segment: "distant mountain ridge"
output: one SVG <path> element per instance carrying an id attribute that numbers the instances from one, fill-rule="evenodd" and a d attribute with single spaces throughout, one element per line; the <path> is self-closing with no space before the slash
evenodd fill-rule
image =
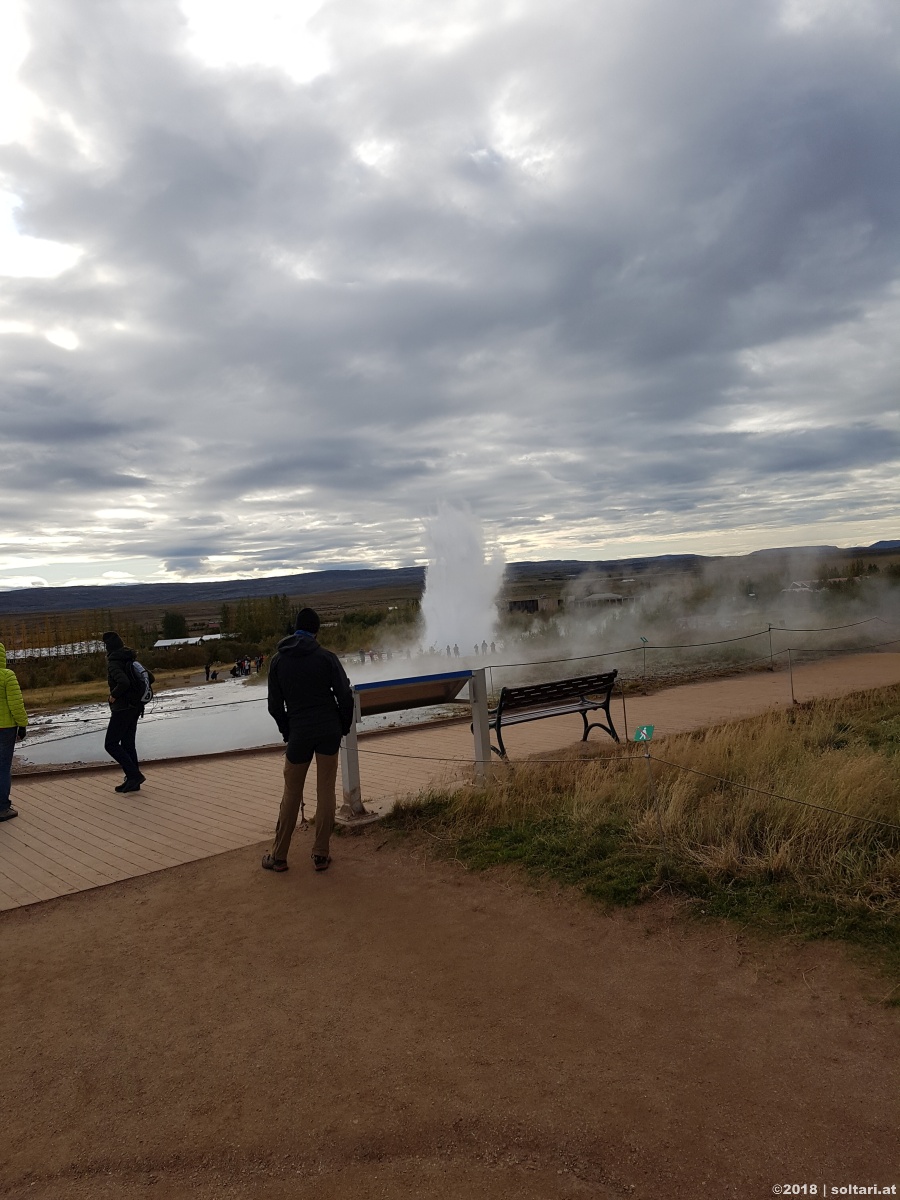
<path id="1" fill-rule="evenodd" d="M 0 593 L 0 613 L 52 612 L 180 605 L 202 602 L 222 603 L 281 594 L 308 597 L 323 593 L 403 586 L 425 586 L 425 567 L 417 566 L 404 568 L 336 569 L 249 580 L 223 580 L 177 583 L 82 585 L 21 589 Z M 518 581 L 556 576 L 575 576 L 590 571 L 606 571 L 613 568 L 638 572 L 653 563 L 663 563 L 684 569 L 695 563 L 712 560 L 696 555 L 666 555 L 657 557 L 616 560 L 554 560 L 506 564 L 507 580 Z"/>
<path id="2" fill-rule="evenodd" d="M 33 588 L 0 592 L 0 615 L 182 605 L 200 602 L 222 603 L 281 594 L 307 598 L 322 593 L 425 585 L 425 567 L 417 566 L 401 568 L 333 569 L 260 579 L 213 580 L 200 582 L 62 586 Z M 507 582 L 522 582 L 573 577 L 589 572 L 616 572 L 639 574 L 657 567 L 683 571 L 702 564 L 721 561 L 721 557 L 692 554 L 669 554 L 606 560 L 548 560 L 507 563 L 506 571 Z M 831 546 L 789 547 L 751 552 L 741 558 L 838 554 L 845 556 L 900 550 L 900 541 L 885 540 L 868 547 L 842 548 Z"/>
<path id="3" fill-rule="evenodd" d="M 290 596 L 309 596 L 331 591 L 356 590 L 394 585 L 421 585 L 424 581 L 424 567 L 392 569 L 337 569 L 250 580 L 223 580 L 177 583 L 153 583 L 121 585 L 79 585 L 24 589 L 0 593 L 0 613 L 52 612 L 188 604 L 195 602 L 224 602 L 286 594 Z"/>

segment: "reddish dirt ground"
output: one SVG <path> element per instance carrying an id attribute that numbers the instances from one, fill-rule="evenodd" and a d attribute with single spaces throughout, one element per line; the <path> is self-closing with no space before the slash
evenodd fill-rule
<path id="1" fill-rule="evenodd" d="M 4 1114 L 0 1195 L 38 1200 L 337 1197 L 486 1197 L 490 1200 L 572 1197 L 764 1197 L 781 1183 L 899 1184 L 897 1127 L 900 1116 L 899 1012 L 877 1003 L 887 985 L 830 946 L 761 941 L 732 926 L 691 921 L 666 904 L 609 915 L 571 896 L 529 888 L 509 874 L 473 875 L 454 863 L 435 862 L 377 829 L 337 841 L 332 870 L 316 876 L 302 854 L 285 876 L 261 872 L 258 849 L 241 850 L 123 883 L 3 914 L 4 967 L 0 992 L 0 1101 Z"/>
<path id="2" fill-rule="evenodd" d="M 472 874 L 376 828 L 336 841 L 332 870 L 313 874 L 300 833 L 290 872 L 276 876 L 258 869 L 262 847 L 237 850 L 159 873 L 0 914 L 0 1112 L 0 1196 L 38 1200 L 227 1200 L 468 1198 L 492 1200 L 764 1198 L 783 1185 L 822 1189 L 900 1185 L 900 1010 L 881 1004 L 890 985 L 839 947 L 759 938 L 736 926 L 688 918 L 674 902 L 607 914 L 574 896 L 531 888 L 511 873 Z M 672 721 L 692 719 L 684 688 Z"/>

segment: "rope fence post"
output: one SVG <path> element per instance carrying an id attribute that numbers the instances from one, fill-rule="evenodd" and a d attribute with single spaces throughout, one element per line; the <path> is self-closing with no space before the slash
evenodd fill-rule
<path id="1" fill-rule="evenodd" d="M 788 655 L 789 673 L 792 705 L 797 703 L 794 692 L 794 685 L 792 667 L 792 652 L 789 646 L 787 651 Z"/>
<path id="2" fill-rule="evenodd" d="M 352 820 L 368 815 L 361 799 L 361 787 L 357 730 L 357 726 L 360 719 L 360 702 L 358 693 L 354 690 L 353 695 L 354 710 L 352 727 L 342 740 L 340 748 L 340 762 L 342 781 L 343 802 L 340 811 L 344 819 Z"/>
<path id="3" fill-rule="evenodd" d="M 774 671 L 773 647 L 772 640 L 772 626 L 770 622 L 768 625 L 769 653 L 769 657 L 770 661 L 769 670 Z"/>
<path id="4" fill-rule="evenodd" d="M 665 854 L 666 848 L 665 837 L 658 797 L 653 776 L 651 764 L 650 743 L 653 737 L 654 731 L 654 725 L 642 725 L 636 731 L 634 737 L 635 743 L 645 745 L 645 750 L 643 756 L 646 763 L 649 794 L 651 803 L 656 815 L 661 846 Z"/>
<path id="5" fill-rule="evenodd" d="M 650 750 L 649 752 L 649 746 L 644 755 L 647 770 L 648 784 L 652 805 L 656 815 L 660 841 L 662 847 L 665 852 L 666 848 L 665 838 L 658 798 L 652 771 Z"/>
<path id="6" fill-rule="evenodd" d="M 472 726 L 475 748 L 475 778 L 482 785 L 487 784 L 490 778 L 491 752 L 486 675 L 485 668 L 474 670 L 470 682 L 470 698 L 472 717 Z"/>

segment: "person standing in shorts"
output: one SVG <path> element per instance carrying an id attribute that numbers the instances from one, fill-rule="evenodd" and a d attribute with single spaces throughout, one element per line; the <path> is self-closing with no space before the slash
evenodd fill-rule
<path id="1" fill-rule="evenodd" d="M 15 673 L 6 667 L 6 649 L 0 642 L 0 823 L 15 818 L 18 814 L 11 804 L 11 768 L 16 741 L 25 738 L 28 720 L 19 684 Z"/>
<path id="2" fill-rule="evenodd" d="M 351 729 L 354 705 L 350 682 L 336 655 L 320 646 L 316 638 L 321 623 L 315 610 L 304 607 L 297 615 L 294 634 L 282 639 L 269 663 L 268 688 L 268 711 L 275 721 L 286 744 L 284 768 L 284 788 L 272 851 L 261 860 L 263 869 L 281 872 L 288 869 L 287 857 L 303 798 L 303 790 L 309 766 L 315 754 L 317 783 L 317 802 L 312 860 L 316 871 L 323 871 L 330 865 L 329 845 L 335 817 L 338 758 L 341 739 Z"/>

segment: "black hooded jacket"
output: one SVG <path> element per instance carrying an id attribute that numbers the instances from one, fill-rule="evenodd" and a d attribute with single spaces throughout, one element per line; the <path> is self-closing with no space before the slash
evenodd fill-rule
<path id="1" fill-rule="evenodd" d="M 278 726 L 283 738 L 287 741 L 292 720 L 306 720 L 312 725 L 318 725 L 324 720 L 338 718 L 343 736 L 349 733 L 353 720 L 353 699 L 349 680 L 337 656 L 320 646 L 314 637 L 296 633 L 281 640 L 270 662 L 268 680 L 268 710 Z"/>
<path id="2" fill-rule="evenodd" d="M 112 712 L 139 709 L 141 705 L 137 682 L 132 665 L 136 658 L 135 651 L 121 644 L 119 647 L 109 651 L 107 659 L 109 693 L 112 698 L 111 703 Z"/>

